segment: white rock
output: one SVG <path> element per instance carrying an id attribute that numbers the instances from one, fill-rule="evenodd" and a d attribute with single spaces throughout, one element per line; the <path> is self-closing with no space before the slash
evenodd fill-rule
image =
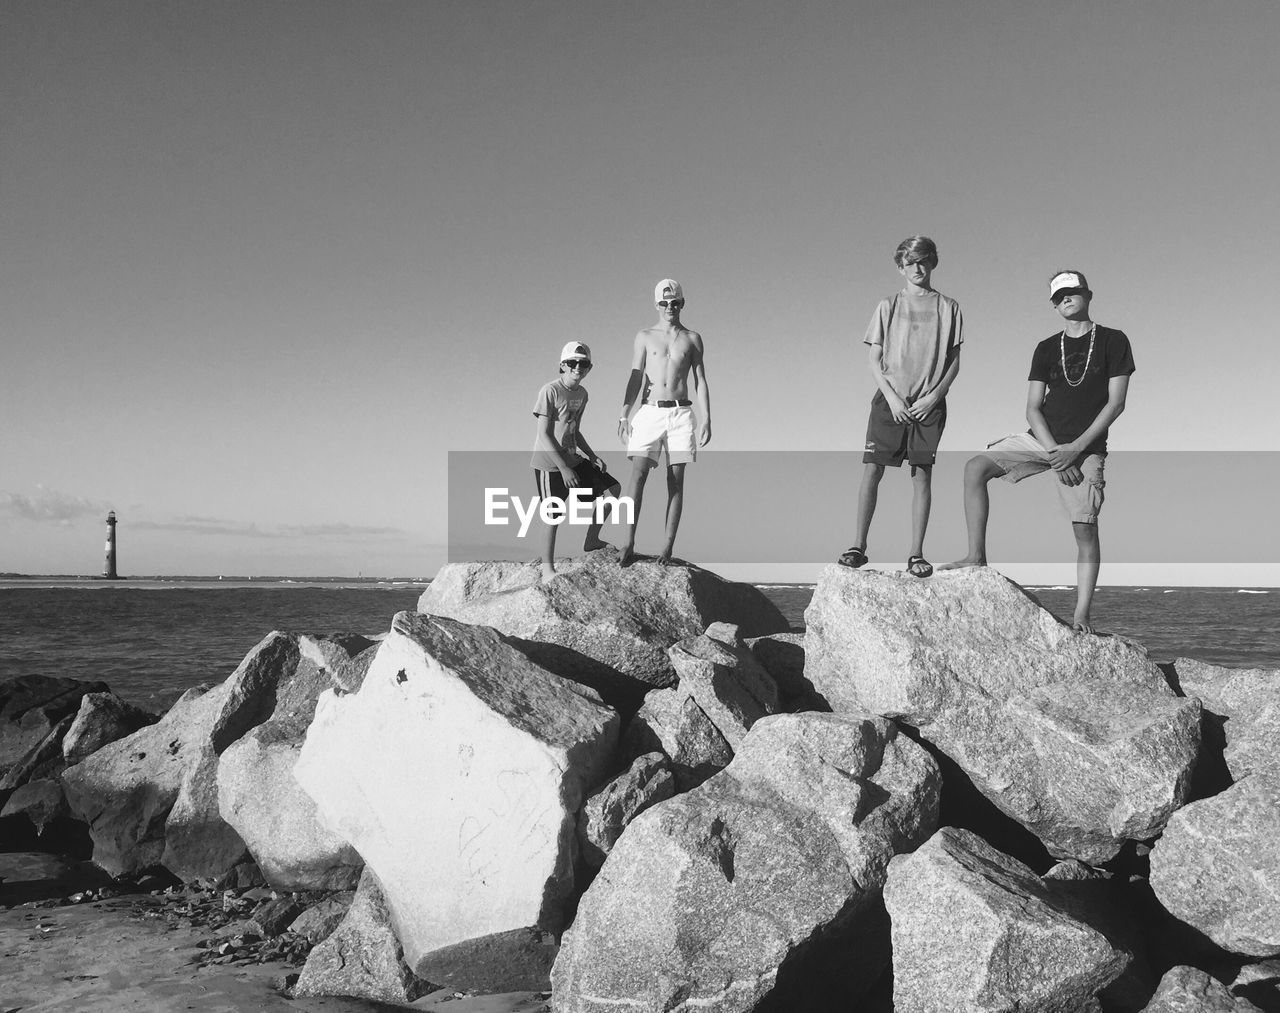
<path id="1" fill-rule="evenodd" d="M 383 887 L 411 968 L 433 981 L 442 982 L 431 954 L 474 939 L 531 927 L 559 932 L 572 888 L 576 818 L 588 787 L 600 782 L 616 745 L 618 718 L 594 694 L 535 665 L 491 629 L 408 612 L 397 614 L 357 694 L 322 694 L 293 774 L 333 829 L 360 853 Z"/>

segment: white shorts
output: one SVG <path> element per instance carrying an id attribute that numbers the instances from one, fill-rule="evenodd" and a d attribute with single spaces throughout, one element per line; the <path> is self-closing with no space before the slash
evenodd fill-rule
<path id="1" fill-rule="evenodd" d="M 1105 454 L 1087 454 L 1078 463 L 1084 479 L 1079 485 L 1071 486 L 1060 481 L 1056 482 L 1060 500 L 1073 523 L 1095 524 L 1104 499 L 1105 480 L 1104 475 Z M 1003 471 L 1002 479 L 1014 483 L 1051 469 L 1049 455 L 1033 435 L 1023 432 L 1007 436 L 990 444 L 984 455 L 993 460 Z"/>
<path id="2" fill-rule="evenodd" d="M 666 447 L 669 465 L 696 461 L 696 448 L 695 415 L 691 408 L 678 406 L 665 408 L 643 403 L 631 418 L 631 432 L 626 451 L 628 458 L 646 457 L 655 463 L 659 460 L 662 449 Z"/>

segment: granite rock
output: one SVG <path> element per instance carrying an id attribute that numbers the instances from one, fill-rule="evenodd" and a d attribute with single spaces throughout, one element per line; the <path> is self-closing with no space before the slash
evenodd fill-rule
<path id="1" fill-rule="evenodd" d="M 1001 853 L 969 831 L 945 827 L 914 853 L 893 858 L 883 896 L 891 919 L 894 968 L 894 1010 L 899 1013 L 1064 1013 L 1085 1008 L 1124 971 L 1132 956 L 1077 918 L 1029 867 Z"/>
<path id="2" fill-rule="evenodd" d="M 618 1009 L 674 1013 L 745 1010 L 850 1008 L 886 968 L 889 957 L 888 927 L 880 892 L 891 856 L 922 844 L 936 826 L 940 778 L 933 760 L 887 721 L 810 713 L 764 717 L 754 724 L 727 768 L 695 789 L 651 807 L 631 822 L 579 903 L 577 918 L 564 937 L 552 975 L 555 1013 L 601 1013 Z M 819 1002 L 805 991 L 820 987 L 834 991 Z"/>
<path id="3" fill-rule="evenodd" d="M 1166 972 L 1143 1013 L 1261 1013 L 1258 1007 L 1244 999 L 1233 995 L 1229 989 L 1202 970 L 1180 964 Z"/>
<path id="4" fill-rule="evenodd" d="M 358 634 L 326 635 L 298 635 L 296 662 L 279 677 L 272 714 L 229 747 L 218 758 L 217 783 L 219 811 L 248 847 L 268 883 L 278 890 L 342 890 L 356 887 L 364 864 L 359 854 L 324 822 L 311 798 L 292 776 L 320 694 L 327 690 L 350 692 L 358 691 L 377 645 Z"/>
<path id="5" fill-rule="evenodd" d="M 1217 796 L 1191 803 L 1174 814 L 1150 856 L 1150 884 L 1161 904 L 1178 919 L 1198 930 L 1227 950 L 1257 957 L 1280 956 L 1280 777 L 1267 773 L 1250 774 Z"/>
<path id="6" fill-rule="evenodd" d="M 1207 712 L 1222 721 L 1225 740 L 1224 760 L 1233 778 L 1238 779 L 1253 771 L 1280 774 L 1280 669 L 1236 669 L 1217 666 L 1187 658 L 1179 658 L 1173 664 L 1182 691 L 1189 697 L 1198 697 Z"/>
<path id="7" fill-rule="evenodd" d="M 347 996 L 389 1003 L 411 1003 L 434 989 L 433 985 L 415 975 L 405 962 L 385 896 L 373 874 L 366 867 L 349 909 L 338 927 L 310 952 L 293 990 L 295 997 L 326 996 Z"/>
<path id="8" fill-rule="evenodd" d="M 583 857 L 593 868 L 601 865 L 626 827 L 637 815 L 653 805 L 670 797 L 675 793 L 675 784 L 665 756 L 658 751 L 638 756 L 628 768 L 587 800 L 579 816 L 579 838 Z"/>
<path id="9" fill-rule="evenodd" d="M 672 685 L 677 677 L 666 650 L 675 642 L 700 635 L 714 621 L 738 624 L 743 637 L 786 631 L 790 625 L 775 605 L 754 585 L 729 581 L 693 565 L 662 566 L 645 558 L 621 568 L 617 549 L 610 547 L 559 562 L 560 571 L 554 580 L 542 584 L 537 563 L 495 562 L 454 563 L 441 568 L 419 600 L 418 611 L 491 626 L 511 637 L 519 638 L 530 657 L 553 671 L 596 688 L 611 703 L 632 709 L 646 690 Z"/>
<path id="10" fill-rule="evenodd" d="M 674 687 L 650 691 L 626 730 L 627 751 L 634 754 L 658 750 L 669 756 L 677 790 L 685 792 L 724 767 L 732 758 L 734 749 L 757 719 L 780 710 L 776 685 L 731 624 L 712 624 L 704 634 L 673 644 L 669 652 L 679 682 Z"/>
<path id="11" fill-rule="evenodd" d="M 883 714 L 906 722 L 960 767 L 984 797 L 1037 836 L 1054 856 L 1099 864 L 1113 858 L 1128 839 L 1145 840 L 1158 836 L 1169 816 L 1186 800 L 1200 744 L 1200 702 L 1177 697 L 1142 647 L 1120 638 L 1077 633 L 1050 614 L 1015 584 L 987 567 L 943 572 L 926 582 L 899 574 L 825 567 L 806 615 L 806 675 L 834 710 Z"/>

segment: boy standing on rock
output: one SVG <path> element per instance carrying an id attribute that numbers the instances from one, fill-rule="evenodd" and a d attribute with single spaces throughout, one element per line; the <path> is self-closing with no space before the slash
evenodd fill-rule
<path id="1" fill-rule="evenodd" d="M 570 490 L 579 488 L 590 491 L 590 495 L 582 497 L 593 502 L 605 496 L 617 497 L 620 484 L 609 474 L 580 431 L 580 423 L 589 396 L 581 381 L 592 366 L 590 348 L 584 343 L 571 341 L 562 348 L 559 378 L 544 385 L 538 393 L 533 410 L 536 421 L 536 434 L 532 462 L 540 500 L 556 499 L 563 503 L 570 498 Z M 541 561 L 542 580 L 546 581 L 555 576 L 554 557 L 557 527 L 564 521 L 564 509 L 556 506 L 554 522 L 547 522 Z M 601 518 L 598 514 L 587 528 L 583 549 L 589 551 L 605 547 L 607 543 L 600 539 Z"/>
<path id="2" fill-rule="evenodd" d="M 869 347 L 870 368 L 878 386 L 871 405 L 866 434 L 863 475 L 858 498 L 856 543 L 839 557 L 838 563 L 855 568 L 867 564 L 867 539 L 878 496 L 878 487 L 886 466 L 900 467 L 904 459 L 910 463 L 913 483 L 912 544 L 906 569 L 914 576 L 924 578 L 933 574 L 933 566 L 923 557 L 923 544 L 931 506 L 931 474 L 946 419 L 945 396 L 958 372 L 964 322 L 957 302 L 931 288 L 930 278 L 939 261 L 935 243 L 926 236 L 912 236 L 900 243 L 893 258 L 907 285 L 901 292 L 880 302 L 863 339 Z"/>
<path id="3" fill-rule="evenodd" d="M 628 526 L 621 561 L 626 566 L 634 557 L 635 528 L 640 515 L 645 479 L 665 448 L 667 455 L 667 482 L 666 541 L 657 562 L 669 565 L 682 512 L 685 464 L 696 460 L 697 447 L 706 445 L 711 437 L 709 391 L 705 373 L 702 335 L 683 327 L 679 317 L 685 301 L 681 283 L 668 277 L 657 284 L 654 297 L 659 316 L 658 323 L 639 332 L 634 339 L 632 365 L 617 430 L 633 466 L 626 493 L 635 506 L 632 521 Z M 691 384 L 698 410 L 696 419 L 689 394 Z M 631 410 L 638 398 L 643 402 L 632 417 Z"/>
<path id="4" fill-rule="evenodd" d="M 1059 496 L 1069 515 L 1077 546 L 1077 601 L 1073 628 L 1091 633 L 1090 610 L 1100 568 L 1100 545 L 1097 517 L 1102 505 L 1108 428 L 1125 409 L 1129 379 L 1135 368 L 1129 341 L 1124 332 L 1095 324 L 1090 317 L 1091 292 L 1081 271 L 1057 271 L 1049 281 L 1049 299 L 1065 323 L 1061 332 L 1038 343 L 1030 368 L 1026 418 L 1031 431 L 1008 436 L 988 446 L 986 453 L 970 458 L 965 468 L 964 493 L 969 555 L 941 569 L 986 565 L 986 533 L 989 510 L 988 482 L 997 476 L 1013 483 L 1051 469 L 1057 474 Z"/>

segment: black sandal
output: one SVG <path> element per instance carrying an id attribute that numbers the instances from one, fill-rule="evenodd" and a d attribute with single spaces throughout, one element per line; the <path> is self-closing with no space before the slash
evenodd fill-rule
<path id="1" fill-rule="evenodd" d="M 855 569 L 863 566 L 868 562 L 868 558 L 863 547 L 854 546 L 848 549 L 841 555 L 837 561 L 840 565 Z"/>
<path id="2" fill-rule="evenodd" d="M 921 578 L 927 578 L 933 574 L 934 570 L 933 566 L 922 556 L 910 556 L 906 569 L 907 572 L 916 577 Z"/>

